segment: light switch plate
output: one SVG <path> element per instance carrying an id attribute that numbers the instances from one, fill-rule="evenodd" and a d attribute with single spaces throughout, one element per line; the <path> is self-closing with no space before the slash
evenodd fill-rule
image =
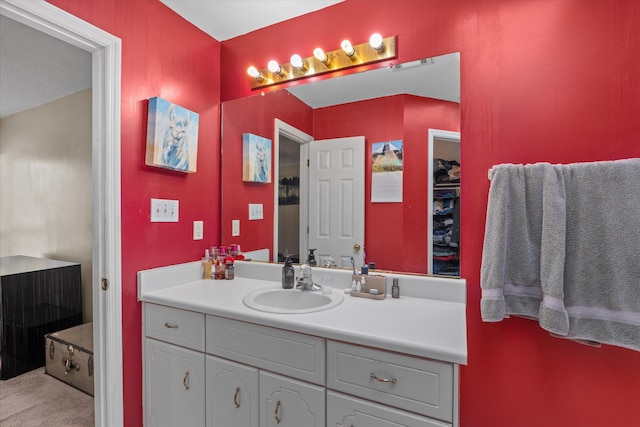
<path id="1" fill-rule="evenodd" d="M 240 236 L 240 220 L 232 220 L 232 235 L 233 237 Z"/>
<path id="2" fill-rule="evenodd" d="M 193 224 L 193 240 L 202 240 L 203 238 L 203 221 L 194 221 Z"/>
<path id="3" fill-rule="evenodd" d="M 159 199 L 155 199 L 151 198 L 151 203 L 150 222 L 178 222 L 179 212 L 179 200 Z"/>
<path id="4" fill-rule="evenodd" d="M 263 219 L 263 204 L 249 204 L 249 220 L 259 220 Z"/>

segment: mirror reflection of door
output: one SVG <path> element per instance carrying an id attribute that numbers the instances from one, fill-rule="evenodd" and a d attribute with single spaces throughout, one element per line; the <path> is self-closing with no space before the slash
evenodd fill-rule
<path id="1" fill-rule="evenodd" d="M 364 262 L 362 248 L 364 248 L 364 214 L 365 140 L 364 136 L 312 141 L 309 145 L 309 206 L 315 207 L 309 211 L 309 248 L 316 248 L 316 257 L 319 265 L 325 264 L 329 259 L 339 267 L 350 267 L 352 257 L 358 266 Z"/>

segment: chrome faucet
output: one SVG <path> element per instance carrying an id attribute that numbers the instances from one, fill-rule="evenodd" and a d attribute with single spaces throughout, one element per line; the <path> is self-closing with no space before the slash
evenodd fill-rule
<path id="1" fill-rule="evenodd" d="M 298 289 L 316 291 L 320 290 L 321 286 L 313 282 L 311 266 L 307 264 L 302 264 L 300 268 L 301 272 L 301 276 L 296 278 L 296 288 Z"/>

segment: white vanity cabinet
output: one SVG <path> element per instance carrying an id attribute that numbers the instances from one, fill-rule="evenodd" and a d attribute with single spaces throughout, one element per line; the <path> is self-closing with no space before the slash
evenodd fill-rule
<path id="1" fill-rule="evenodd" d="M 181 309 L 169 307 L 175 298 L 184 298 L 184 288 L 164 299 L 143 302 L 144 336 L 144 426 L 277 427 L 458 427 L 458 365 L 454 362 L 436 360 L 409 354 L 384 349 L 386 341 L 375 341 L 369 346 L 348 343 L 350 336 L 330 337 L 330 328 L 298 329 L 313 331 L 313 335 L 289 330 L 285 317 L 278 318 L 277 328 L 258 324 L 262 318 L 257 318 L 254 323 L 233 318 L 201 313 L 183 308 L 198 307 L 194 302 L 180 304 Z M 405 306 L 414 306 L 415 300 L 406 300 Z M 292 317 L 290 322 L 299 322 L 302 316 Z M 214 309 L 208 309 L 207 313 L 219 313 Z"/>
<path id="2" fill-rule="evenodd" d="M 205 360 L 203 352 L 204 346 L 204 315 L 198 313 L 150 304 L 144 304 L 144 325 L 145 329 L 144 350 L 144 417 L 146 426 L 163 427 L 161 426 L 173 427 L 177 425 L 192 426 L 205 426 Z"/>

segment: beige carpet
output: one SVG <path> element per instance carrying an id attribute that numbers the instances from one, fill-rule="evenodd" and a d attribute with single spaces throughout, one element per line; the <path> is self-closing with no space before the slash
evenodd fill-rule
<path id="1" fill-rule="evenodd" d="M 8 380 L 0 382 L 0 427 L 24 427 L 49 426 L 94 427 L 94 401 L 93 397 L 66 384 L 44 373 L 44 367 Z"/>

